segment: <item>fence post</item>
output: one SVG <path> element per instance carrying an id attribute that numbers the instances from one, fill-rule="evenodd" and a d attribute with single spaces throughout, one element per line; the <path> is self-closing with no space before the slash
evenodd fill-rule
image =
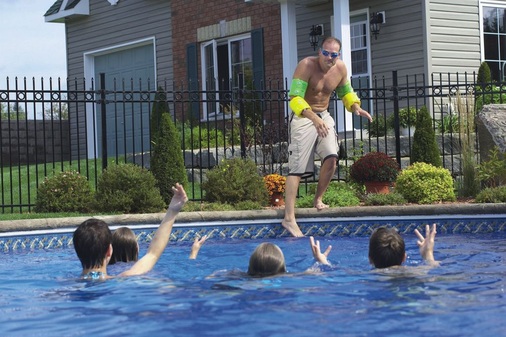
<path id="1" fill-rule="evenodd" d="M 106 101 L 105 78 L 105 73 L 100 73 L 100 92 L 101 114 L 101 124 L 102 128 L 101 132 L 102 138 L 102 168 L 104 171 L 107 167 L 107 160 L 108 156 L 107 151 L 107 134 L 106 111 Z"/>
<path id="2" fill-rule="evenodd" d="M 238 76 L 239 92 L 238 91 L 239 106 L 240 126 L 241 158 L 246 158 L 246 148 L 245 139 L 246 135 L 245 131 L 246 127 L 244 99 L 244 74 L 239 72 Z"/>
<path id="3" fill-rule="evenodd" d="M 400 137 L 399 104 L 399 97 L 398 78 L 396 70 L 392 72 L 393 86 L 393 97 L 394 119 L 395 145 L 396 147 L 396 160 L 401 168 L 401 150 Z"/>

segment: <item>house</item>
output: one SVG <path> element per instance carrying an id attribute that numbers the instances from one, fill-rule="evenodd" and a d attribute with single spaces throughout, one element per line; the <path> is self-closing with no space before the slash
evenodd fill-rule
<path id="1" fill-rule="evenodd" d="M 325 35 L 333 35 L 342 39 L 342 58 L 347 65 L 355 87 L 374 88 L 376 78 L 391 80 L 393 70 L 401 77 L 418 75 L 426 82 L 435 74 L 473 73 L 477 71 L 481 61 L 485 61 L 490 65 L 494 80 L 504 80 L 506 56 L 503 45 L 505 37 L 506 1 L 488 0 L 257 0 L 171 0 L 57 0 L 45 14 L 46 21 L 64 23 L 66 27 L 67 65 L 69 78 L 95 79 L 96 83 L 100 73 L 105 73 L 107 87 L 120 85 L 114 79 L 143 79 L 129 84 L 137 89 L 153 89 L 163 81 L 168 91 L 181 83 L 187 83 L 192 89 L 206 91 L 227 89 L 237 85 L 237 73 L 249 74 L 249 80 L 256 89 L 263 89 L 271 79 L 281 79 L 282 86 L 289 82 L 299 59 L 317 53 L 317 43 Z M 212 104 L 194 105 L 192 111 L 202 120 L 224 114 L 224 106 L 219 99 Z M 336 123 L 344 130 L 353 129 L 353 120 L 349 118 Z M 363 100 L 364 106 L 374 114 L 376 107 L 368 100 Z M 344 116 L 343 107 L 337 107 L 338 120 Z"/>

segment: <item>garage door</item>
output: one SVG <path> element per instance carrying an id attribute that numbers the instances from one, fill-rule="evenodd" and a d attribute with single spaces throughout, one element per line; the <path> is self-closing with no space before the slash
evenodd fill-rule
<path id="1" fill-rule="evenodd" d="M 140 94 L 140 90 L 147 92 L 149 80 L 151 92 L 155 90 L 154 56 L 153 44 L 141 46 L 115 52 L 95 57 L 95 71 L 96 87 L 100 87 L 100 73 L 104 73 L 106 90 L 114 91 L 118 93 L 107 95 L 106 116 L 107 142 L 107 157 L 122 155 L 137 154 L 148 151 L 150 142 L 149 131 L 149 121 L 150 111 L 149 102 L 139 103 L 140 99 L 145 100 L 151 98 Z M 102 156 L 102 127 L 101 122 L 102 110 L 98 105 L 96 118 L 97 132 L 98 155 Z M 123 102 L 124 97 L 130 101 Z"/>

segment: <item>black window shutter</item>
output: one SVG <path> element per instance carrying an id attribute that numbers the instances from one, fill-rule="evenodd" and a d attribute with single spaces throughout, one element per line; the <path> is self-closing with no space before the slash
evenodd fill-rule
<path id="1" fill-rule="evenodd" d="M 261 90 L 265 87 L 264 84 L 265 77 L 264 68 L 264 53 L 263 32 L 263 28 L 259 28 L 251 31 L 252 47 L 253 52 L 252 57 L 254 88 L 256 90 Z"/>
<path id="2" fill-rule="evenodd" d="M 189 43 L 186 47 L 188 86 L 189 91 L 199 91 L 198 82 L 198 62 L 197 43 Z M 200 107 L 198 99 L 197 101 L 191 102 L 191 116 L 194 118 L 200 119 Z M 198 97 L 198 95 L 194 95 L 190 94 L 190 98 L 193 97 Z"/>

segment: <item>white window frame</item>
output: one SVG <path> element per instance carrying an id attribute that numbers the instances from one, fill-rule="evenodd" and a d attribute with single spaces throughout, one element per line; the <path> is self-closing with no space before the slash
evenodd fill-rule
<path id="1" fill-rule="evenodd" d="M 483 14 L 484 12 L 483 7 L 506 8 L 506 5 L 504 1 L 493 1 L 487 0 L 489 1 L 480 1 L 479 6 L 479 28 L 480 50 L 480 63 L 485 62 L 485 46 L 483 38 L 484 37 L 483 24 Z M 506 80 L 506 74 L 503 73 L 506 67 L 506 60 L 502 66 L 502 70 L 500 76 L 503 76 Z"/>
<path id="2" fill-rule="evenodd" d="M 217 48 L 226 42 L 228 55 L 228 72 L 231 77 L 232 75 L 232 62 L 231 64 L 232 56 L 231 43 L 246 39 L 251 39 L 251 34 L 243 34 L 231 37 L 227 37 L 222 39 L 214 39 L 201 44 L 201 72 L 203 96 L 204 103 L 207 99 L 207 76 L 206 72 L 208 67 L 206 60 L 206 48 L 212 45 L 213 51 L 213 64 L 214 78 L 216 90 L 219 90 L 219 80 L 217 72 L 218 70 L 218 61 Z M 217 120 L 232 119 L 232 114 L 225 114 L 225 112 L 220 110 L 221 108 L 219 103 L 220 99 L 218 92 L 216 98 L 216 108 L 217 113 L 210 113 L 208 110 L 208 104 L 203 103 L 203 114 L 202 121 L 205 121 L 209 119 Z M 234 117 L 239 117 L 239 112 L 237 112 L 233 115 Z"/>

